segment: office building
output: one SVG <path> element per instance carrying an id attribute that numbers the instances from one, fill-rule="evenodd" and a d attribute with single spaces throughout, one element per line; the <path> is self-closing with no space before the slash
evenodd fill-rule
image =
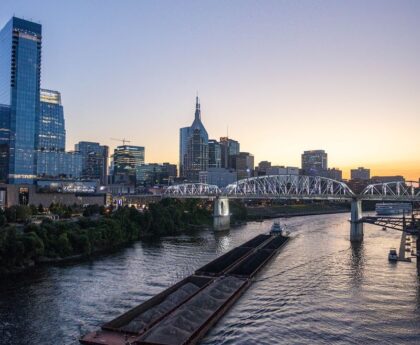
<path id="1" fill-rule="evenodd" d="M 180 129 L 180 166 L 181 176 L 192 182 L 198 182 L 199 178 L 199 171 L 207 171 L 209 162 L 208 134 L 201 120 L 201 111 L 198 97 L 196 97 L 196 106 L 194 120 L 190 127 L 185 127 Z"/>
<path id="2" fill-rule="evenodd" d="M 240 144 L 237 140 L 230 139 L 227 137 L 221 137 L 220 139 L 221 157 L 221 167 L 224 168 L 229 169 L 233 167 L 233 165 L 232 158 L 240 153 Z"/>
<path id="3" fill-rule="evenodd" d="M 270 167 L 271 169 L 271 162 L 267 161 L 261 161 L 260 163 L 259 161 L 258 167 L 254 170 L 256 170 L 255 173 L 256 176 L 261 176 L 268 175 L 267 172 Z"/>
<path id="4" fill-rule="evenodd" d="M 82 158 L 82 166 L 81 177 L 84 179 L 96 179 L 100 181 L 101 185 L 106 185 L 108 177 L 108 167 L 109 147 L 95 142 L 81 141 L 75 145 L 75 150 L 81 154 Z"/>
<path id="5" fill-rule="evenodd" d="M 209 149 L 208 148 L 209 154 L 209 166 L 208 164 L 209 169 L 212 168 L 221 168 L 221 147 L 218 141 L 216 140 L 211 139 L 208 143 Z"/>
<path id="6" fill-rule="evenodd" d="M 399 175 L 394 175 L 396 176 L 374 176 L 371 178 L 371 182 L 374 183 L 380 183 L 397 182 L 405 182 L 405 178 L 403 176 Z"/>
<path id="7" fill-rule="evenodd" d="M 237 181 L 237 173 L 234 169 L 214 168 L 210 168 L 206 171 L 199 172 L 199 182 L 208 184 L 212 185 L 216 185 L 220 188 L 226 187 L 228 185 Z"/>
<path id="8" fill-rule="evenodd" d="M 33 183 L 36 174 L 34 149 L 36 137 L 35 133 L 37 121 L 40 113 L 40 86 L 42 29 L 40 24 L 35 23 L 14 17 L 13 16 L 0 32 L 0 104 L 2 104 L 4 116 L 5 108 L 8 108 L 8 120 L 10 133 L 7 176 L 9 182 L 14 184 L 27 183 Z"/>
<path id="9" fill-rule="evenodd" d="M 323 177 L 326 177 L 339 181 L 343 180 L 342 179 L 342 171 L 340 169 L 334 168 L 328 168 L 326 172 L 326 176 Z"/>
<path id="10" fill-rule="evenodd" d="M 355 179 L 366 180 L 370 179 L 370 169 L 367 169 L 363 167 L 359 167 L 356 169 L 351 169 L 351 179 Z"/>
<path id="11" fill-rule="evenodd" d="M 35 143 L 36 150 L 45 151 L 65 151 L 65 142 L 66 138 L 64 114 L 63 107 L 61 101 L 61 94 L 57 91 L 47 90 L 41 89 L 40 96 L 40 113 L 36 128 L 36 145 Z"/>
<path id="12" fill-rule="evenodd" d="M 237 178 L 238 180 L 248 178 L 252 176 L 253 176 L 254 168 L 254 156 L 251 154 L 247 152 L 240 152 L 239 154 L 232 156 L 233 169 L 235 169 L 237 173 Z"/>
<path id="13" fill-rule="evenodd" d="M 295 167 L 275 166 L 270 166 L 272 167 L 268 167 L 266 171 L 266 175 L 299 175 L 299 168 Z"/>
<path id="14" fill-rule="evenodd" d="M 136 184 L 136 169 L 140 166 L 144 164 L 145 160 L 145 148 L 141 146 L 125 145 L 115 147 L 113 158 L 113 183 L 121 183 Z"/>
<path id="15" fill-rule="evenodd" d="M 35 158 L 36 176 L 44 178 L 66 178 L 77 179 L 81 177 L 82 167 L 82 156 L 77 152 L 65 152 L 65 142 L 66 138 L 64 114 L 63 107 L 61 101 L 61 94 L 57 91 L 42 89 L 40 93 L 40 113 L 36 123 L 35 140 Z"/>
<path id="16" fill-rule="evenodd" d="M 315 175 L 324 176 L 327 169 L 328 169 L 327 154 L 324 150 L 312 150 L 308 151 L 304 151 L 301 157 L 301 166 L 304 174 L 309 175 Z"/>
<path id="17" fill-rule="evenodd" d="M 155 163 L 150 163 L 148 164 L 141 165 L 136 168 L 136 173 L 137 185 L 146 187 L 150 186 L 161 185 L 167 185 L 171 183 L 175 179 L 177 175 L 177 169 L 175 164 L 165 163 L 161 164 Z"/>

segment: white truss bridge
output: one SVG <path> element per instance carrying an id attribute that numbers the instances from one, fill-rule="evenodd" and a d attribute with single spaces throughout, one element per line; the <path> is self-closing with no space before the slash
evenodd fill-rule
<path id="1" fill-rule="evenodd" d="M 175 198 L 207 198 L 211 199 L 222 196 L 232 199 L 273 199 L 296 200 L 369 200 L 383 201 L 420 202 L 420 190 L 418 182 L 391 182 L 369 185 L 359 194 L 355 194 L 346 183 L 323 177 L 315 176 L 289 175 L 271 175 L 267 176 L 254 177 L 240 180 L 222 189 L 214 185 L 195 183 L 180 184 L 167 187 L 163 195 L 164 197 Z"/>

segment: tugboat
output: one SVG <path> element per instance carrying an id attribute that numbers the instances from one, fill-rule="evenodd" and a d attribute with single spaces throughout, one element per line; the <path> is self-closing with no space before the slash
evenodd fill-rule
<path id="1" fill-rule="evenodd" d="M 284 228 L 278 222 L 274 222 L 272 226 L 270 231 L 270 235 L 282 235 Z"/>
<path id="2" fill-rule="evenodd" d="M 398 261 L 398 256 L 397 252 L 395 248 L 391 248 L 389 252 L 389 253 L 388 257 L 389 261 L 394 262 Z"/>

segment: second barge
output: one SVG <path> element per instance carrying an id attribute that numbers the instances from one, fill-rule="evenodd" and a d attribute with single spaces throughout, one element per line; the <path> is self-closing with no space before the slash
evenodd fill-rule
<path id="1" fill-rule="evenodd" d="M 86 335 L 79 340 L 83 345 L 179 345 L 196 344 L 207 332 L 227 311 L 245 291 L 251 283 L 252 279 L 287 242 L 289 238 L 281 234 L 259 235 L 230 251 L 195 271 L 194 274 L 184 279 L 145 302 L 103 325 L 100 330 Z"/>

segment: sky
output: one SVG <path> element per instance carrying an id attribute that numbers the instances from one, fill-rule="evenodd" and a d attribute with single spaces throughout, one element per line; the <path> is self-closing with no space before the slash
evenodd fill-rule
<path id="1" fill-rule="evenodd" d="M 42 68 L 41 87 L 61 91 L 66 121 L 68 151 L 80 140 L 95 141 L 109 145 L 111 149 L 120 144 L 110 138 L 125 138 L 135 145 L 146 146 L 146 162 L 178 162 L 179 142 L 179 128 L 193 123 L 196 92 L 201 99 L 202 119 L 211 139 L 227 135 L 241 143 L 241 150 L 254 154 L 256 162 L 268 160 L 277 165 L 300 166 L 300 156 L 304 150 L 323 149 L 328 153 L 329 167 L 341 168 L 346 178 L 350 168 L 361 166 L 370 168 L 373 175 L 404 175 L 407 179 L 419 180 L 420 171 L 420 1 L 396 0 L 311 1 L 203 0 L 197 1 L 61 0 L 0 0 L 0 27 L 14 15 L 41 23 L 43 27 Z"/>

